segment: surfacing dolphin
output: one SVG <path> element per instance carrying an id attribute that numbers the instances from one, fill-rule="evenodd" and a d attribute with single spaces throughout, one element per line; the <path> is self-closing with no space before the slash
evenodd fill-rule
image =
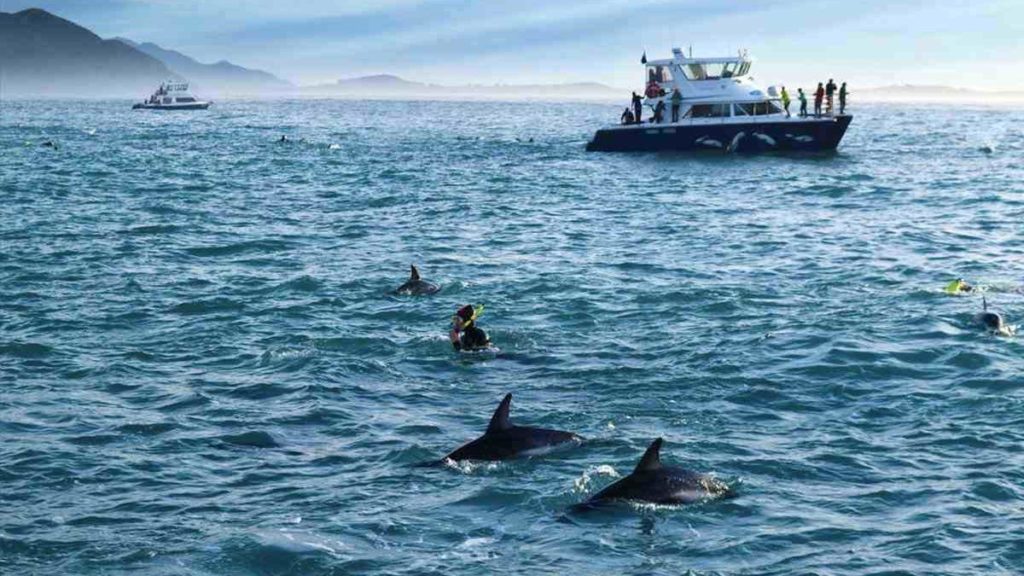
<path id="1" fill-rule="evenodd" d="M 458 448 L 446 456 L 443 460 L 461 461 L 466 460 L 479 460 L 488 461 L 503 460 L 540 454 L 566 443 L 583 441 L 580 437 L 573 433 L 564 431 L 513 425 L 510 421 L 509 416 L 512 394 L 507 394 L 494 413 L 484 435 Z"/>
<path id="2" fill-rule="evenodd" d="M 395 291 L 396 294 L 405 295 L 427 295 L 436 293 L 441 289 L 438 285 L 422 280 L 418 270 L 415 265 L 410 265 L 411 271 L 410 278 Z"/>
<path id="3" fill-rule="evenodd" d="M 624 501 L 645 502 L 659 504 L 687 504 L 706 499 L 731 497 L 736 495 L 727 484 L 708 475 L 695 472 L 678 467 L 664 466 L 660 460 L 660 450 L 663 439 L 658 437 L 648 448 L 631 474 L 619 480 L 600 491 L 585 502 L 575 507 L 578 510 L 586 510 L 609 502 Z"/>
<path id="4" fill-rule="evenodd" d="M 983 295 L 983 311 L 975 316 L 975 320 L 993 333 L 1004 336 L 1012 336 L 1014 332 L 1012 328 L 1005 323 L 1001 315 L 995 312 L 989 311 L 987 307 L 987 301 Z"/>

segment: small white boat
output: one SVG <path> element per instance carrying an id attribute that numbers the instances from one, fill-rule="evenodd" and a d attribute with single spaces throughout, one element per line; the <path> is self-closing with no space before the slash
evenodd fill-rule
<path id="1" fill-rule="evenodd" d="M 177 110 L 206 110 L 212 102 L 198 100 L 189 91 L 189 86 L 188 82 L 172 81 L 163 83 L 146 101 L 133 105 L 132 109 Z"/>

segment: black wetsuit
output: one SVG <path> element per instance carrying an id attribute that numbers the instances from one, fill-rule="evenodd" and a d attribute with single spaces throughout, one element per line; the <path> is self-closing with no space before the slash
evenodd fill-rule
<path id="1" fill-rule="evenodd" d="M 485 348 L 489 345 L 489 340 L 485 331 L 479 328 L 474 324 L 470 324 L 461 331 L 458 342 L 453 343 L 456 350 L 471 350 Z"/>

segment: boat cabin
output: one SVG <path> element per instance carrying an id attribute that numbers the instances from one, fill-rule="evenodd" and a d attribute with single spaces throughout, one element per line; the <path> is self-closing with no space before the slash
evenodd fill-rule
<path id="1" fill-rule="evenodd" d="M 673 48 L 673 58 L 648 61 L 645 66 L 645 96 L 649 99 L 656 99 L 671 94 L 674 89 L 678 89 L 684 98 L 719 97 L 724 100 L 748 99 L 764 99 L 764 93 L 754 85 L 750 72 L 753 62 L 746 52 L 741 52 L 732 57 L 694 58 L 685 56 L 680 48 Z"/>

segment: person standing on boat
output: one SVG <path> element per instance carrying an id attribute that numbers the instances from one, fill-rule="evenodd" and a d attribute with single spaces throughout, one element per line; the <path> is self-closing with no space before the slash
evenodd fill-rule
<path id="1" fill-rule="evenodd" d="M 679 120 L 679 117 L 682 100 L 682 96 L 678 89 L 679 88 L 674 88 L 671 97 L 671 106 L 672 122 L 676 124 Z"/>
<path id="2" fill-rule="evenodd" d="M 826 93 L 827 101 L 826 111 L 828 115 L 832 115 L 834 110 L 834 95 L 837 87 L 834 83 L 833 79 L 830 78 L 825 88 Z"/>
<path id="3" fill-rule="evenodd" d="M 845 114 L 846 100 L 848 93 L 846 82 L 843 82 L 840 87 L 839 92 L 839 101 L 840 115 Z"/>
<path id="4" fill-rule="evenodd" d="M 798 88 L 798 98 L 800 102 L 800 109 L 799 114 L 802 118 L 807 116 L 807 100 L 806 95 L 802 89 L 803 88 Z"/>
<path id="5" fill-rule="evenodd" d="M 822 82 L 819 82 L 817 88 L 815 92 L 815 105 L 814 103 L 815 116 L 820 118 L 822 110 L 822 103 L 825 93 Z"/>
<path id="6" fill-rule="evenodd" d="M 642 123 L 642 100 L 640 96 L 634 91 L 632 94 L 632 101 L 634 120 L 636 124 Z"/>
<path id="7" fill-rule="evenodd" d="M 784 85 L 781 88 L 781 101 L 786 114 L 787 118 L 791 117 L 789 110 L 789 106 L 791 101 L 788 93 Z"/>
<path id="8" fill-rule="evenodd" d="M 664 98 L 658 99 L 658 101 L 654 109 L 654 114 L 652 122 L 659 124 L 663 122 L 664 113 L 666 105 L 665 106 Z"/>

